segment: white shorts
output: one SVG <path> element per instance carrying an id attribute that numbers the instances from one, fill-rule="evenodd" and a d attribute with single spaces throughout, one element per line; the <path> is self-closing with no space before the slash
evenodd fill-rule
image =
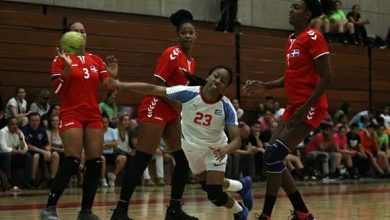
<path id="1" fill-rule="evenodd" d="M 184 152 L 189 163 L 189 166 L 193 174 L 197 175 L 202 173 L 205 171 L 218 171 L 225 172 L 226 168 L 226 165 L 228 156 L 226 155 L 224 159 L 222 161 L 218 161 L 215 157 L 212 150 L 208 148 L 203 149 L 192 146 L 184 141 L 182 139 L 182 148 Z"/>

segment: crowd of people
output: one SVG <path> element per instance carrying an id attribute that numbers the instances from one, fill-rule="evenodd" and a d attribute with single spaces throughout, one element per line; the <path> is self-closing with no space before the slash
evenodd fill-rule
<path id="1" fill-rule="evenodd" d="M 60 97 L 60 103 L 50 105 L 49 99 L 52 94 L 46 89 L 42 89 L 33 103 L 27 103 L 25 88 L 16 88 L 15 95 L 6 102 L 0 137 L 0 169 L 10 181 L 10 187 L 32 189 L 45 185 L 50 189 L 47 204 L 40 214 L 42 219 L 59 219 L 56 207 L 65 188 L 76 178 L 82 190 L 81 209 L 77 219 L 100 219 L 91 211 L 97 187 L 113 187 L 118 184 L 117 177 L 123 172 L 120 197 L 112 215 L 111 220 L 131 219 L 128 215 L 130 199 L 142 178 L 145 185 L 165 185 L 163 169 L 165 156 L 174 164 L 171 177 L 171 196 L 164 219 L 171 220 L 195 220 L 199 218 L 187 214 L 182 208 L 182 197 L 190 172 L 215 206 L 223 206 L 230 210 L 236 220 L 246 220 L 253 205 L 251 189 L 252 181 L 266 181 L 266 190 L 263 209 L 257 220 L 270 220 L 279 189 L 283 188 L 294 208 L 293 219 L 315 220 L 303 199 L 294 181 L 356 179 L 364 177 L 390 178 L 390 167 L 389 162 L 390 106 L 386 106 L 378 112 L 362 111 L 353 116 L 348 104 L 343 105 L 332 116 L 328 112 L 328 104 L 325 92 L 332 80 L 332 73 L 328 45 L 325 38 L 333 31 L 340 34 L 342 42 L 356 45 L 366 43 L 364 25 L 370 23 L 360 17 L 358 4 L 346 17 L 340 9 L 341 1 L 336 1 L 335 9 L 329 12 L 316 0 L 295 0 L 291 5 L 289 21 L 295 31 L 287 38 L 285 48 L 286 68 L 283 77 L 267 82 L 248 80 L 243 88 L 243 92 L 249 95 L 275 88 L 284 88 L 288 99 L 287 107 L 282 108 L 279 102 L 270 96 L 258 104 L 256 115 L 248 115 L 240 108 L 239 99 L 229 100 L 223 93 L 233 80 L 233 72 L 227 67 L 219 65 L 210 70 L 206 80 L 194 76 L 196 65 L 192 52 L 197 36 L 191 12 L 181 9 L 170 17 L 176 29 L 178 44 L 167 48 L 159 58 L 154 74 L 154 84 L 122 82 L 118 80 L 118 60 L 113 56 L 109 56 L 104 60 L 97 55 L 86 52 L 84 47 L 76 54 L 69 54 L 59 49 L 51 68 L 52 87 Z M 116 103 L 118 91 L 125 96 L 128 91 L 146 94 L 138 108 L 137 118 L 132 117 L 131 107 L 119 108 Z M 86 40 L 86 30 L 81 22 L 72 22 L 66 30 L 77 32 Z M 152 181 L 147 168 L 154 157 L 156 162 L 156 178 Z M 14 182 L 14 172 L 19 167 L 23 167 L 24 174 L 19 183 Z M 98 104 L 98 87 L 101 82 L 108 91 Z M 225 191 L 237 192 L 241 197 L 241 203 Z M 324 29 L 325 37 L 314 27 Z"/>

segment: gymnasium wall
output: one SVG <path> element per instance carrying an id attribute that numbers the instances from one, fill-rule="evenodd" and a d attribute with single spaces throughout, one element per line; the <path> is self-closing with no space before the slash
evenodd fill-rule
<path id="1" fill-rule="evenodd" d="M 193 13 L 196 20 L 215 22 L 219 19 L 219 6 L 220 0 L 81 0 L 12 0 L 8 1 L 33 3 L 69 7 L 109 11 L 160 16 L 167 17 L 179 8 L 189 9 Z M 245 25 L 268 28 L 281 29 L 290 29 L 288 22 L 288 11 L 291 4 L 291 0 L 238 0 L 238 18 L 241 23 Z M 350 10 L 353 4 L 361 4 L 362 15 L 370 20 L 371 24 L 367 26 L 369 34 L 377 34 L 384 38 L 390 25 L 390 0 L 342 0 L 343 4 L 342 7 L 346 13 Z"/>

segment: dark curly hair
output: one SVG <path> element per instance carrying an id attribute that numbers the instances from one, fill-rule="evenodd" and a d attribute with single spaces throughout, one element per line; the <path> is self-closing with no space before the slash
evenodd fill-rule
<path id="1" fill-rule="evenodd" d="M 170 18 L 171 23 L 172 23 L 176 28 L 178 32 L 180 28 L 184 23 L 191 23 L 192 25 L 193 18 L 192 14 L 188 10 L 182 9 L 179 10 L 171 15 Z"/>

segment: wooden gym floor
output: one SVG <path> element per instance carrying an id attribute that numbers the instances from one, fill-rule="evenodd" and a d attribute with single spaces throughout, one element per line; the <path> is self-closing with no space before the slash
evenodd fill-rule
<path id="1" fill-rule="evenodd" d="M 310 209 L 319 220 L 390 220 L 390 180 L 372 181 L 360 181 L 346 183 L 335 183 L 331 184 L 311 183 L 301 183 L 299 187 Z M 18 193 L 8 192 L 0 192 L 0 220 L 39 220 L 39 211 L 45 203 L 47 198 L 48 190 L 24 190 Z M 164 219 L 165 210 L 169 196 L 169 186 L 163 187 L 138 187 L 133 199 L 130 209 L 131 216 L 137 220 L 149 219 L 152 220 L 160 220 Z M 228 220 L 233 219 L 232 215 L 228 211 L 223 208 L 217 208 L 207 201 L 205 194 L 201 191 L 198 185 L 191 184 L 186 187 L 184 209 L 188 212 L 198 217 L 202 220 Z M 115 188 L 99 188 L 95 201 L 94 212 L 103 220 L 109 219 L 119 196 L 119 187 Z M 59 213 L 62 220 L 75 220 L 79 209 L 81 200 L 81 190 L 77 188 L 68 188 L 61 199 L 59 207 Z M 273 213 L 273 220 L 286 220 L 289 215 L 289 211 L 292 207 L 284 193 L 280 193 L 276 206 Z M 265 189 L 265 184 L 262 182 L 253 184 L 254 196 L 254 208 L 250 214 L 248 220 L 255 220 L 254 215 L 259 212 L 262 205 Z"/>

